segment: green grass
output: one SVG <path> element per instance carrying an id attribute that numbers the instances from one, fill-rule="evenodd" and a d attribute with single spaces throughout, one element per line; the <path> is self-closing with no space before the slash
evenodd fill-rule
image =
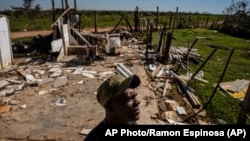
<path id="1" fill-rule="evenodd" d="M 250 49 L 250 43 L 243 39 L 237 38 L 227 35 L 220 33 L 216 31 L 204 29 L 180 29 L 174 31 L 173 36 L 177 39 L 171 41 L 173 46 L 187 47 L 191 45 L 197 37 L 206 37 L 204 38 L 199 38 L 193 48 L 198 50 L 198 54 L 202 55 L 201 56 L 202 60 L 199 64 L 190 64 L 190 67 L 193 68 L 191 73 L 193 73 L 200 67 L 203 62 L 213 50 L 213 48 L 209 47 L 209 44 L 226 47 L 231 49 L 234 51 L 229 63 L 228 67 L 226 68 L 226 72 L 222 80 L 222 82 L 234 81 L 240 79 L 250 80 L 249 58 L 246 57 L 245 53 L 247 49 Z M 225 67 L 226 62 L 229 58 L 230 50 L 217 49 L 217 50 L 204 66 L 202 69 L 204 72 L 204 78 L 210 82 L 206 84 L 193 80 L 192 80 L 190 84 L 193 89 L 197 90 L 195 94 L 199 97 L 200 101 L 204 104 L 208 102 L 214 90 L 214 86 L 219 80 Z M 236 124 L 240 108 L 239 105 L 239 101 L 232 97 L 228 95 L 223 95 L 217 90 L 214 96 L 211 101 L 208 105 L 206 109 L 208 115 L 216 118 L 222 119 L 230 124 Z M 154 33 L 153 38 L 153 43 L 157 44 L 158 33 Z M 171 32 L 170 30 L 166 32 Z"/>

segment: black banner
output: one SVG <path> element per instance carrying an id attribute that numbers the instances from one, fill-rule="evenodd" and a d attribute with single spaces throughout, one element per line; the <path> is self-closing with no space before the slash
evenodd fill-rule
<path id="1" fill-rule="evenodd" d="M 148 139 L 146 138 L 157 139 L 165 139 L 169 138 L 174 139 L 181 138 L 185 137 L 185 139 L 199 140 L 204 139 L 213 139 L 234 140 L 249 140 L 250 138 L 250 130 L 249 125 L 242 126 L 234 125 L 129 125 L 127 126 L 107 126 L 107 127 L 103 129 L 101 137 L 106 140 L 109 139 L 117 139 L 121 138 L 122 139 L 126 138 L 128 139 L 139 138 L 137 139 L 141 138 Z"/>

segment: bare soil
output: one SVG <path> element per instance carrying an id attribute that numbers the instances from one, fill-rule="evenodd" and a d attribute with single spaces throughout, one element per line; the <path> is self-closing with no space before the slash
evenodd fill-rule
<path id="1" fill-rule="evenodd" d="M 48 35 L 52 33 L 52 30 L 44 30 L 40 31 L 25 31 L 15 32 L 11 32 L 10 36 L 11 34 L 11 39 L 20 38 L 25 37 L 36 36 L 40 34 L 41 35 Z"/>
<path id="2" fill-rule="evenodd" d="M 26 37 L 30 37 L 40 35 L 44 36 L 47 35 L 51 34 L 54 31 L 50 30 L 42 30 L 40 31 L 23 31 L 15 32 L 11 32 L 11 39 Z M 102 32 L 109 31 L 114 28 L 110 27 L 107 27 L 105 28 L 99 28 L 98 27 L 97 32 Z M 93 28 L 85 28 L 87 29 L 83 29 L 91 32 L 93 32 L 96 30 Z"/>

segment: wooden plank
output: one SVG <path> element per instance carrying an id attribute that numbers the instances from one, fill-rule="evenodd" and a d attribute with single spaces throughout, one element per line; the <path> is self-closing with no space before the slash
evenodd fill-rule
<path id="1" fill-rule="evenodd" d="M 76 29 L 72 29 L 78 36 L 79 37 L 89 46 L 93 46 L 79 33 Z"/>
<path id="2" fill-rule="evenodd" d="M 69 8 L 65 10 L 63 14 L 61 15 L 60 16 L 51 26 L 52 27 L 57 24 L 60 19 L 70 10 L 71 10 L 70 6 Z"/>

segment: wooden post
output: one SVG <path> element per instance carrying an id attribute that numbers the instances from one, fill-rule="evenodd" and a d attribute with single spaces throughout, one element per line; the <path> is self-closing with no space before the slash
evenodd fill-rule
<path id="1" fill-rule="evenodd" d="M 64 12 L 64 0 L 61 0 L 62 5 L 62 9 Z"/>
<path id="2" fill-rule="evenodd" d="M 134 30 L 136 32 L 138 32 L 138 26 L 139 22 L 138 24 L 139 18 L 139 14 L 138 16 L 139 12 L 139 9 L 137 5 L 134 13 L 134 27 L 135 25 Z"/>
<path id="3" fill-rule="evenodd" d="M 152 44 L 152 36 L 153 32 L 154 28 L 153 30 L 154 26 L 153 28 L 153 23 L 150 23 L 149 26 L 150 26 L 149 31 L 149 38 L 148 43 Z"/>
<path id="4" fill-rule="evenodd" d="M 130 32 L 134 31 L 133 30 L 131 25 L 126 16 L 125 19 L 125 20 L 129 28 Z"/>
<path id="5" fill-rule="evenodd" d="M 124 19 L 125 15 L 122 15 L 122 16 L 118 22 L 115 26 L 109 33 L 111 33 L 116 30 L 119 25 L 123 19 Z"/>
<path id="6" fill-rule="evenodd" d="M 199 28 L 199 16 L 197 16 L 196 21 L 196 28 Z"/>
<path id="7" fill-rule="evenodd" d="M 213 20 L 209 28 L 212 29 L 214 28 L 215 20 Z"/>
<path id="8" fill-rule="evenodd" d="M 95 33 L 97 33 L 97 12 L 95 10 L 94 14 L 95 12 L 94 17 L 94 21 Z"/>
<path id="9" fill-rule="evenodd" d="M 52 0 L 52 19 L 54 23 L 56 19 L 55 18 L 55 13 L 54 0 Z"/>
<path id="10" fill-rule="evenodd" d="M 163 58 L 163 62 L 164 64 L 168 64 L 169 54 L 170 47 L 171 45 L 172 37 L 172 33 L 169 32 L 167 35 L 167 38 L 165 50 Z"/>
<path id="11" fill-rule="evenodd" d="M 182 17 L 180 15 L 179 19 L 179 23 L 177 24 L 181 26 L 181 28 L 183 28 L 182 21 Z M 177 25 L 177 27 L 178 27 L 178 26 Z"/>
<path id="12" fill-rule="evenodd" d="M 66 9 L 69 8 L 68 1 L 69 0 L 65 0 L 65 5 Z"/>
<path id="13" fill-rule="evenodd" d="M 158 27 L 159 19 L 159 7 L 157 5 L 157 11 L 156 24 L 156 31 L 158 31 Z"/>
<path id="14" fill-rule="evenodd" d="M 176 11 L 174 18 L 172 30 L 172 36 L 174 32 L 174 30 L 176 27 L 175 28 L 176 24 L 176 20 L 178 15 L 178 8 L 177 6 Z"/>
<path id="15" fill-rule="evenodd" d="M 207 28 L 208 24 L 209 18 L 208 16 L 206 20 L 205 28 Z"/>
<path id="16" fill-rule="evenodd" d="M 52 13 L 53 17 L 52 18 L 54 19 L 52 19 L 54 23 L 56 21 L 55 16 L 55 11 L 54 0 L 52 0 Z M 54 25 L 53 28 L 53 40 L 57 39 L 57 26 Z"/>
<path id="17" fill-rule="evenodd" d="M 76 0 L 74 0 L 74 5 L 75 11 L 77 8 Z"/>
<path id="18" fill-rule="evenodd" d="M 219 25 L 218 22 L 219 24 L 220 18 L 219 16 L 216 21 L 214 29 L 215 27 L 217 29 Z"/>
<path id="19" fill-rule="evenodd" d="M 64 23 L 65 23 L 69 24 L 68 23 L 69 16 L 67 12 L 64 17 Z M 68 1 L 69 0 L 65 0 L 65 6 L 67 10 L 69 8 Z"/>
<path id="20" fill-rule="evenodd" d="M 172 14 L 171 12 L 169 23 L 169 28 L 167 29 L 171 29 L 172 23 Z"/>
<path id="21" fill-rule="evenodd" d="M 76 0 L 74 0 L 74 13 L 76 16 L 77 12 L 77 7 Z"/>
<path id="22" fill-rule="evenodd" d="M 192 21 L 192 19 L 189 15 L 188 22 L 188 27 L 189 29 Z M 191 25 L 191 27 L 192 27 L 192 26 Z"/>
<path id="23" fill-rule="evenodd" d="M 81 30 L 81 14 L 79 14 L 79 24 L 78 29 L 79 27 L 79 33 Z"/>
<path id="24" fill-rule="evenodd" d="M 149 25 L 146 25 L 146 29 L 147 27 L 146 32 L 146 43 L 147 41 L 145 56 L 146 54 L 146 63 L 148 63 L 148 55 L 149 41 L 149 35 L 150 29 Z"/>
<path id="25" fill-rule="evenodd" d="M 166 24 L 165 22 L 162 30 L 163 31 L 161 31 L 158 43 L 157 48 L 157 53 L 159 53 L 160 52 L 162 47 L 163 37 L 165 35 L 166 29 Z"/>
<path id="26" fill-rule="evenodd" d="M 242 104 L 242 105 L 238 118 L 237 124 L 241 125 L 245 125 L 247 116 L 247 114 L 250 114 L 250 82 L 246 93 L 246 94 L 244 98 L 244 100 Z"/>

